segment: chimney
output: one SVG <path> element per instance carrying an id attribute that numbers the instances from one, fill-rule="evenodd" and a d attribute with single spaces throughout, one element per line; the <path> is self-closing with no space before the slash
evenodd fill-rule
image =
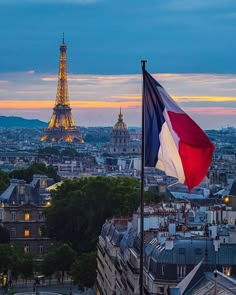
<path id="1" fill-rule="evenodd" d="M 213 245 L 214 245 L 215 252 L 218 252 L 220 248 L 220 242 L 219 235 L 217 235 L 213 241 Z"/>
<path id="2" fill-rule="evenodd" d="M 128 222 L 127 227 L 127 231 L 129 231 L 132 227 L 132 219 L 129 219 Z"/>
<path id="3" fill-rule="evenodd" d="M 172 250 L 174 246 L 174 241 L 170 236 L 166 239 L 165 244 L 165 249 L 168 250 Z"/>

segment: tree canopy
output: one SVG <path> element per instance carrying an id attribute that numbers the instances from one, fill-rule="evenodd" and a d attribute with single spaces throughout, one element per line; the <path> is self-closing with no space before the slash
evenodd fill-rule
<path id="1" fill-rule="evenodd" d="M 24 179 L 27 183 L 30 183 L 33 179 L 33 175 L 36 174 L 44 174 L 51 178 L 53 178 L 57 183 L 60 179 L 60 178 L 57 174 L 56 170 L 51 166 L 47 166 L 43 163 L 38 163 L 34 162 L 29 168 L 16 170 L 10 172 L 9 176 L 12 178 L 20 179 Z"/>
<path id="2" fill-rule="evenodd" d="M 8 186 L 10 182 L 9 174 L 5 172 L 0 170 L 0 192 L 4 191 Z"/>
<path id="3" fill-rule="evenodd" d="M 96 279 L 96 253 L 95 251 L 90 253 L 85 253 L 78 257 L 72 265 L 71 270 L 72 277 L 75 282 L 80 286 L 87 287 L 85 288 L 90 288 L 93 286 Z"/>
<path id="4" fill-rule="evenodd" d="M 6 228 L 1 225 L 0 226 L 0 244 L 5 244 L 9 243 L 10 239 L 9 231 L 6 229 L 8 228 Z"/>
<path id="5" fill-rule="evenodd" d="M 52 193 L 52 199 L 51 206 L 45 209 L 46 223 L 46 230 L 49 235 L 62 242 L 71 244 L 72 248 L 79 253 L 88 252 L 95 249 L 96 242 L 101 230 L 102 226 L 106 219 L 115 216 L 131 216 L 134 211 L 138 208 L 139 203 L 140 185 L 138 180 L 126 177 L 93 177 L 89 178 L 82 178 L 78 180 L 66 180 L 57 190 Z"/>

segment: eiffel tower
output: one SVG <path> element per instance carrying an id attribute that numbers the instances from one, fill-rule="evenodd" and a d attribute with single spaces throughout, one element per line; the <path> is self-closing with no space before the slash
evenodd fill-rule
<path id="1" fill-rule="evenodd" d="M 45 130 L 45 134 L 42 136 L 41 141 L 46 141 L 53 142 L 64 141 L 69 142 L 76 141 L 83 142 L 82 138 L 79 135 L 79 131 L 75 124 L 72 114 L 69 100 L 67 80 L 66 59 L 66 50 L 67 48 L 64 42 L 64 33 L 62 43 L 60 46 L 60 58 L 58 78 L 58 82 L 56 99 L 54 108 L 53 109 L 53 113 L 50 119 L 48 126 Z"/>

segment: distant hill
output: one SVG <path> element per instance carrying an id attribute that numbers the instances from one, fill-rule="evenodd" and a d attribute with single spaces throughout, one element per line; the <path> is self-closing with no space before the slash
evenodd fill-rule
<path id="1" fill-rule="evenodd" d="M 0 128 L 40 128 L 46 128 L 48 124 L 45 122 L 41 121 L 37 119 L 26 119 L 21 117 L 9 116 L 0 116 Z"/>

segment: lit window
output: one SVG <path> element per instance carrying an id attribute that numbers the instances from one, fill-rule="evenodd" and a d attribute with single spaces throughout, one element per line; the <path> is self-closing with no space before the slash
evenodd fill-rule
<path id="1" fill-rule="evenodd" d="M 25 228 L 24 233 L 24 237 L 29 237 L 30 236 L 30 232 L 29 228 Z"/>
<path id="2" fill-rule="evenodd" d="M 229 266 L 223 266 L 223 273 L 228 276 L 232 275 L 231 274 L 231 267 Z"/>
<path id="3" fill-rule="evenodd" d="M 40 227 L 38 229 L 38 234 L 41 238 L 42 234 L 42 231 Z"/>
<path id="4" fill-rule="evenodd" d="M 24 215 L 24 219 L 25 221 L 29 221 L 30 219 L 30 213 L 28 212 L 27 211 Z"/>

